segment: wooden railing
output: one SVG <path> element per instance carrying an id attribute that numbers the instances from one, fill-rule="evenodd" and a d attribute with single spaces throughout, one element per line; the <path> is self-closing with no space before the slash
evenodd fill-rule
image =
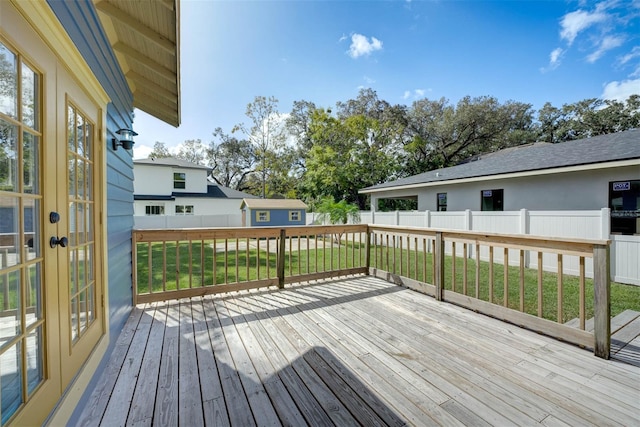
<path id="1" fill-rule="evenodd" d="M 574 240 L 518 235 L 506 235 L 472 232 L 389 226 L 370 226 L 371 256 L 370 264 L 371 274 L 431 295 L 439 300 L 446 301 L 559 338 L 568 342 L 594 349 L 596 355 L 608 359 L 610 346 L 610 294 L 608 240 Z M 578 275 L 574 277 L 566 274 L 565 263 L 570 262 L 578 265 Z M 543 272 L 543 263 L 548 263 L 550 257 L 554 257 L 556 273 Z M 586 262 L 589 257 L 593 259 L 592 279 L 587 279 Z M 593 333 L 586 330 L 586 319 L 593 314 Z"/>
<path id="2" fill-rule="evenodd" d="M 140 303 L 271 286 L 283 287 L 287 283 L 358 274 L 371 274 L 431 295 L 439 300 L 451 302 L 594 350 L 597 356 L 609 358 L 610 326 L 609 240 L 575 240 L 392 226 L 346 225 L 330 226 L 156 230 L 134 230 L 133 238 L 134 301 Z M 552 256 L 556 273 L 543 272 L 543 263 L 549 264 Z M 575 265 L 576 277 L 566 274 L 568 264 Z M 586 329 L 587 319 L 593 315 L 593 332 Z M 589 258 L 593 267 L 586 271 Z"/>
<path id="3" fill-rule="evenodd" d="M 133 230 L 134 283 L 134 297 L 136 303 L 147 302 L 271 286 L 283 287 L 285 283 L 305 281 L 338 276 L 367 273 L 366 258 L 367 225 L 346 225 L 342 226 L 316 226 L 277 228 L 273 227 L 160 230 Z"/>

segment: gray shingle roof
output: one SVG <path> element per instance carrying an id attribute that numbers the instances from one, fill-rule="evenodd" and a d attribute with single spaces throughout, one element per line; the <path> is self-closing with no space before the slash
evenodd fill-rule
<path id="1" fill-rule="evenodd" d="M 215 183 L 208 185 L 208 190 L 210 193 L 219 192 L 223 194 L 223 196 L 219 196 L 231 199 L 259 198 L 257 196 L 253 195 L 240 191 L 224 186 Z"/>
<path id="2" fill-rule="evenodd" d="M 640 159 L 640 129 L 626 131 L 584 139 L 554 144 L 544 143 L 538 143 L 510 148 L 493 153 L 482 155 L 476 160 L 450 167 L 439 169 L 365 188 L 360 191 L 384 189 L 427 183 L 521 172 L 600 163 L 633 159 Z"/>
<path id="3" fill-rule="evenodd" d="M 184 160 L 171 157 L 165 158 L 157 158 L 137 159 L 132 162 L 135 164 L 165 166 L 170 166 L 191 169 L 203 169 L 208 170 L 212 168 L 205 166 L 186 161 Z"/>

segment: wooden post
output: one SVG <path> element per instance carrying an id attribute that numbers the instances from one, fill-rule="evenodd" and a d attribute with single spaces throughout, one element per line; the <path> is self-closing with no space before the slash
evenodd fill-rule
<path id="1" fill-rule="evenodd" d="M 435 283 L 436 290 L 435 291 L 435 296 L 437 300 L 442 301 L 444 296 L 443 286 L 444 284 L 444 267 L 445 269 L 444 242 L 442 232 L 436 232 L 435 247 L 434 259 Z"/>
<path id="2" fill-rule="evenodd" d="M 368 226 L 367 225 L 365 236 L 365 260 L 366 274 L 368 275 L 371 273 L 369 272 L 370 266 L 370 252 L 371 236 L 371 232 Z"/>
<path id="3" fill-rule="evenodd" d="M 138 285 L 137 281 L 138 279 L 137 268 L 137 236 L 136 232 L 132 232 L 132 293 L 132 297 L 134 308 L 137 304 L 138 289 Z M 149 244 L 148 260 L 151 260 L 151 248 Z M 148 271 L 148 276 L 151 278 L 152 274 L 150 267 Z M 151 286 L 149 283 L 149 293 L 151 293 Z"/>
<path id="4" fill-rule="evenodd" d="M 610 268 L 609 245 L 594 245 L 594 257 L 593 261 L 594 267 L 594 355 L 606 359 L 610 358 L 611 323 L 610 322 Z"/>
<path id="5" fill-rule="evenodd" d="M 277 269 L 278 285 L 280 289 L 284 288 L 285 280 L 285 260 L 286 232 L 285 228 L 280 230 L 279 245 L 279 249 L 277 255 Z"/>

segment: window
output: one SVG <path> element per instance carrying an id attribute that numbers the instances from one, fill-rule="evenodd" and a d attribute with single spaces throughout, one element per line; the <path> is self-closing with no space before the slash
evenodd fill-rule
<path id="1" fill-rule="evenodd" d="M 192 205 L 176 205 L 175 208 L 175 214 L 178 215 L 194 215 L 194 206 Z"/>
<path id="2" fill-rule="evenodd" d="M 640 234 L 640 180 L 610 182 L 609 189 L 609 207 L 611 210 L 611 233 L 616 233 L 630 235 L 636 235 Z"/>
<path id="3" fill-rule="evenodd" d="M 447 193 L 437 193 L 437 211 L 447 211 Z"/>
<path id="4" fill-rule="evenodd" d="M 298 211 L 289 211 L 289 221 L 292 222 L 296 221 L 300 221 L 301 216 L 300 213 L 302 212 Z"/>
<path id="5" fill-rule="evenodd" d="M 184 173 L 174 173 L 173 176 L 174 184 L 173 188 L 176 189 L 185 189 L 186 187 L 186 174 Z"/>
<path id="6" fill-rule="evenodd" d="M 256 211 L 256 222 L 269 222 L 270 220 L 270 212 L 268 211 Z"/>
<path id="7" fill-rule="evenodd" d="M 481 211 L 503 211 L 503 189 L 495 189 L 491 190 L 481 190 Z"/>
<path id="8" fill-rule="evenodd" d="M 149 205 L 145 207 L 145 214 L 148 215 L 164 215 L 164 206 L 162 205 Z"/>

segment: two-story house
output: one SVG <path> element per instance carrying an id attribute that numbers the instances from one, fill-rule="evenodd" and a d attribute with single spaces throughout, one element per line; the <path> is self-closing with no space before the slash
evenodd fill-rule
<path id="1" fill-rule="evenodd" d="M 208 177 L 211 168 L 175 158 L 149 158 L 141 160 L 134 160 L 134 205 L 135 227 L 140 228 L 166 228 L 192 226 L 241 226 L 240 205 L 244 199 L 257 198 L 255 196 L 211 182 Z"/>

